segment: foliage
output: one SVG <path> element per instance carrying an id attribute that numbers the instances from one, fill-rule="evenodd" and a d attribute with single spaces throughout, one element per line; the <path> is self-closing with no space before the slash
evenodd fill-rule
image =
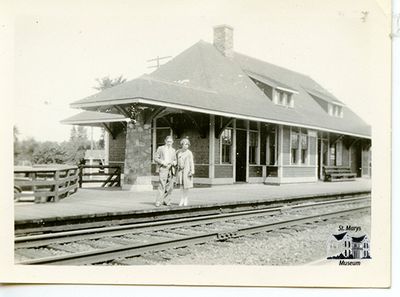
<path id="1" fill-rule="evenodd" d="M 14 164 L 18 164 L 23 161 L 28 161 L 32 163 L 33 163 L 33 155 L 35 150 L 38 145 L 38 142 L 32 138 L 27 139 L 22 141 L 18 141 L 14 142 Z"/>
<path id="2" fill-rule="evenodd" d="M 95 89 L 100 91 L 103 90 L 110 88 L 123 83 L 126 82 L 126 78 L 125 78 L 121 75 L 117 77 L 113 79 L 112 79 L 108 76 L 106 76 L 102 78 L 97 78 L 95 79 L 98 84 L 99 85 L 92 87 Z M 97 144 L 98 148 L 100 149 L 104 149 L 105 145 L 104 140 L 105 131 L 103 128 L 102 131 L 101 137 Z"/>
<path id="3" fill-rule="evenodd" d="M 17 126 L 13 126 L 13 131 L 14 141 L 14 145 L 17 141 L 18 143 L 18 136 L 20 133 Z"/>
<path id="4" fill-rule="evenodd" d="M 80 126 L 76 127 L 74 125 L 71 129 L 70 141 L 64 142 L 63 145 L 64 149 L 66 150 L 65 163 L 73 164 L 77 164 L 81 158 L 83 158 L 86 150 L 90 148 L 90 141 L 88 140 L 86 127 Z"/>
<path id="5" fill-rule="evenodd" d="M 104 90 L 108 88 L 110 88 L 123 83 L 126 81 L 126 78 L 122 78 L 124 77 L 121 75 L 120 76 L 113 79 L 112 79 L 108 76 L 106 76 L 102 78 L 97 78 L 95 79 L 98 84 L 98 85 L 94 87 L 94 89 L 99 90 Z"/>
<path id="6" fill-rule="evenodd" d="M 32 138 L 20 141 L 17 137 L 14 137 L 14 164 L 16 165 L 24 163 L 41 164 L 77 164 L 81 158 L 83 158 L 86 150 L 90 148 L 90 141 L 88 140 L 86 128 L 82 126 L 74 127 L 71 128 L 71 133 L 70 140 L 60 143 L 47 141 L 45 142 L 39 142 Z M 14 128 L 14 135 L 15 131 L 19 130 Z"/>
<path id="7" fill-rule="evenodd" d="M 96 149 L 104 149 L 105 147 L 105 129 L 103 128 L 102 127 L 101 132 L 100 138 L 96 144 Z"/>
<path id="8" fill-rule="evenodd" d="M 35 147 L 32 157 L 34 165 L 35 164 L 64 164 L 67 152 L 65 150 L 61 145 L 56 142 L 53 142 L 48 141 L 40 143 Z"/>

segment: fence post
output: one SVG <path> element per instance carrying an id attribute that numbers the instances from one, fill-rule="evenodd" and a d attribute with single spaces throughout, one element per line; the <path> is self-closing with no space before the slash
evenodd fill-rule
<path id="1" fill-rule="evenodd" d="M 117 168 L 117 186 L 120 187 L 121 187 L 121 168 L 119 165 Z"/>
<path id="2" fill-rule="evenodd" d="M 59 183 L 60 171 L 58 170 L 55 171 L 54 179 L 55 183 L 54 192 L 54 201 L 57 202 L 59 201 Z"/>
<path id="3" fill-rule="evenodd" d="M 82 188 L 83 170 L 83 166 L 81 164 L 79 167 L 79 188 Z"/>
<path id="4" fill-rule="evenodd" d="M 38 193 L 37 192 L 37 187 L 35 183 L 36 179 L 36 172 L 32 173 L 32 180 L 33 184 L 32 188 L 34 195 L 34 202 L 36 203 L 40 203 L 41 201 L 41 197 L 34 194 Z"/>

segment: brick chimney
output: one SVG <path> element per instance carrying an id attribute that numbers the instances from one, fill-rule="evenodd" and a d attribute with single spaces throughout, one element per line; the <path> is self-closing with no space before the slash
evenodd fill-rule
<path id="1" fill-rule="evenodd" d="M 213 43 L 216 48 L 225 56 L 229 58 L 233 58 L 233 29 L 231 26 L 225 25 L 219 25 L 214 27 L 214 41 Z"/>

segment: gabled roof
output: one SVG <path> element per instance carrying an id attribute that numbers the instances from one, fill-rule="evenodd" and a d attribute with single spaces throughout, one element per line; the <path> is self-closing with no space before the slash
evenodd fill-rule
<path id="1" fill-rule="evenodd" d="M 352 241 L 355 242 L 362 242 L 366 237 L 366 235 L 362 235 L 364 236 L 356 237 L 352 237 Z"/>
<path id="2" fill-rule="evenodd" d="M 233 117 L 298 126 L 337 132 L 365 137 L 370 137 L 370 127 L 349 109 L 344 107 L 344 118 L 336 118 L 328 115 L 306 90 L 314 90 L 325 95 L 333 101 L 340 102 L 307 76 L 237 53 L 234 54 L 233 60 L 224 57 L 212 44 L 202 41 L 195 44 L 149 75 L 140 77 L 83 99 L 72 103 L 71 107 L 86 108 L 96 106 L 123 104 L 137 102 L 199 111 L 214 114 L 227 115 Z M 293 96 L 294 100 L 294 109 L 276 105 L 256 85 L 249 77 L 249 72 L 285 88 L 297 91 Z"/>
<path id="3" fill-rule="evenodd" d="M 344 233 L 337 234 L 333 234 L 334 237 L 339 241 L 341 241 L 347 233 L 348 232 L 344 232 Z"/>
<path id="4" fill-rule="evenodd" d="M 257 74 L 247 70 L 247 71 L 244 72 L 249 75 L 248 76 L 264 83 L 270 86 L 271 87 L 279 89 L 284 89 L 288 90 L 293 93 L 297 93 L 299 91 L 295 90 L 281 82 L 279 82 L 271 78 L 267 77 L 264 75 Z"/>

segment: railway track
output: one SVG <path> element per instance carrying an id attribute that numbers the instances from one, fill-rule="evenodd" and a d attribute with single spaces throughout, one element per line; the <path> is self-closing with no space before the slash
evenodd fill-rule
<path id="1" fill-rule="evenodd" d="M 54 232 L 79 230 L 93 228 L 115 226 L 126 224 L 131 224 L 168 220 L 178 218 L 192 218 L 196 216 L 214 215 L 224 213 L 232 213 L 242 211 L 280 207 L 291 205 L 324 201 L 328 201 L 336 199 L 343 199 L 361 197 L 372 194 L 368 191 L 353 191 L 355 192 L 336 193 L 325 194 L 300 195 L 296 197 L 291 197 L 287 199 L 278 198 L 266 200 L 261 200 L 226 202 L 217 204 L 195 205 L 184 207 L 175 207 L 175 206 L 150 209 L 121 212 L 100 213 L 74 216 L 52 217 L 43 219 L 23 220 L 15 221 L 14 226 L 14 232 L 16 236 L 22 236 L 36 234 L 54 233 Z"/>
<path id="2" fill-rule="evenodd" d="M 183 247 L 211 241 L 219 241 L 261 232 L 266 232 L 308 224 L 351 215 L 355 212 L 366 212 L 370 210 L 370 196 L 366 195 L 361 197 L 324 201 L 263 209 L 240 211 L 231 213 L 207 215 L 166 220 L 155 222 L 140 223 L 117 226 L 94 228 L 30 236 L 15 237 L 15 252 L 18 258 L 15 263 L 29 265 L 37 264 L 56 265 L 80 265 L 105 263 L 131 257 L 139 256 L 146 253 Z"/>

